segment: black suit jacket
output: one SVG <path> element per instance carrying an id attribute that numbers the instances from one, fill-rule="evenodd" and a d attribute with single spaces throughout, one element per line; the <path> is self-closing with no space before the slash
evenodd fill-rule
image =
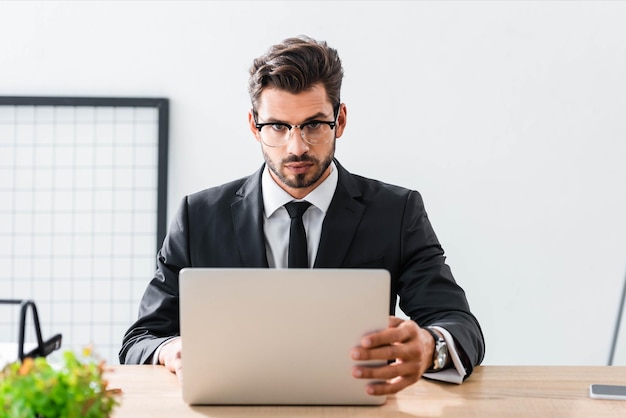
<path id="1" fill-rule="evenodd" d="M 427 217 L 421 197 L 418 192 L 350 174 L 336 161 L 338 169 L 338 185 L 324 220 L 314 268 L 385 268 L 391 273 L 390 307 L 393 315 L 398 294 L 401 309 L 421 326 L 440 325 L 450 332 L 462 354 L 469 375 L 473 367 L 481 362 L 484 355 L 484 340 L 478 321 L 471 313 L 463 290 L 457 285 L 445 260 L 444 253 Z M 157 258 L 157 270 L 140 303 L 139 318 L 125 334 L 119 357 L 121 363 L 139 364 L 151 361 L 153 353 L 165 339 L 179 334 L 178 272 L 184 267 L 268 267 L 263 228 L 263 208 L 261 188 L 262 168 L 251 176 L 190 195 L 183 199 Z"/>

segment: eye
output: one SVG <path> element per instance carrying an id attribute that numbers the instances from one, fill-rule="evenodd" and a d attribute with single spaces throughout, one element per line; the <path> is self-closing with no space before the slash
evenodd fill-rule
<path id="1" fill-rule="evenodd" d="M 278 132 L 284 132 L 288 130 L 290 130 L 291 127 L 288 125 L 279 123 L 275 123 L 275 124 L 268 125 L 273 131 Z"/>
<path id="2" fill-rule="evenodd" d="M 323 125 L 323 123 L 317 121 L 313 121 L 306 124 L 305 127 L 307 129 L 310 131 L 315 131 L 321 129 Z"/>

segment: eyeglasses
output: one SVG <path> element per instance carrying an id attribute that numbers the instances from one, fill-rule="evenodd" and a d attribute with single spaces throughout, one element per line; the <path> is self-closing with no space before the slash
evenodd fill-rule
<path id="1" fill-rule="evenodd" d="M 292 128 L 299 128 L 301 137 L 303 141 L 310 145 L 316 145 L 329 142 L 334 136 L 330 134 L 336 126 L 338 112 L 335 111 L 335 121 L 324 121 L 314 120 L 303 123 L 299 125 L 290 125 L 286 123 L 278 122 L 258 123 L 256 113 L 254 114 L 256 128 L 259 132 L 260 138 L 265 145 L 271 147 L 281 147 L 286 146 L 291 136 Z"/>

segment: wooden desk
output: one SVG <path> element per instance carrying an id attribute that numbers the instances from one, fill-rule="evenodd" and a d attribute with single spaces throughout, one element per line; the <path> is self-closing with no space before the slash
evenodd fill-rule
<path id="1" fill-rule="evenodd" d="M 114 413 L 113 418 L 140 417 L 160 418 L 199 417 L 380 417 L 486 417 L 490 418 L 511 417 L 626 417 L 626 401 L 596 400 L 589 398 L 588 390 L 590 383 L 626 384 L 626 367 L 560 367 L 486 366 L 478 367 L 470 379 L 460 386 L 424 380 L 389 398 L 383 406 L 351 407 L 236 406 L 190 407 L 183 402 L 179 383 L 174 375 L 168 372 L 161 366 L 114 366 L 112 371 L 107 374 L 111 388 L 122 388 L 121 404 Z"/>

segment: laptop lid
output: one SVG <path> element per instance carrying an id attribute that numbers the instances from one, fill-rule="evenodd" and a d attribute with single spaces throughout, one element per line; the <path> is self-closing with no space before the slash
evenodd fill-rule
<path id="1" fill-rule="evenodd" d="M 386 396 L 369 396 L 366 391 L 367 380 L 352 377 L 353 361 L 350 356 L 351 348 L 358 345 L 363 335 L 388 327 L 390 276 L 386 270 L 327 269 L 225 269 L 187 268 L 180 271 L 180 310 L 183 368 L 183 400 L 190 404 L 351 405 L 373 405 L 385 403 Z"/>

